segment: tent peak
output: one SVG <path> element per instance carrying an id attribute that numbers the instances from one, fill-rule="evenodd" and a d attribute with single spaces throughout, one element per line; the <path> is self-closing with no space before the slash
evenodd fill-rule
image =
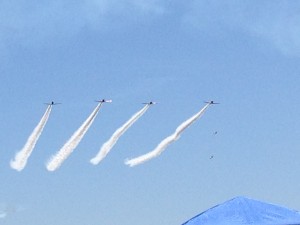
<path id="1" fill-rule="evenodd" d="M 281 206 L 271 204 L 256 200 L 251 199 L 247 197 L 242 196 L 238 196 L 225 202 L 215 206 L 203 212 L 189 220 L 184 225 L 223 225 L 249 225 L 247 224 L 256 225 L 283 225 L 300 224 L 300 213 L 296 211 L 285 208 Z"/>

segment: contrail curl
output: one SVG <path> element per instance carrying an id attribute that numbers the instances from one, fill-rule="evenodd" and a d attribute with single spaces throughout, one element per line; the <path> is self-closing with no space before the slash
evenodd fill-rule
<path id="1" fill-rule="evenodd" d="M 194 122 L 203 115 L 206 110 L 210 105 L 212 103 L 208 103 L 196 114 L 179 125 L 173 134 L 169 136 L 160 142 L 154 150 L 148 153 L 135 158 L 129 160 L 125 160 L 125 164 L 130 166 L 131 167 L 132 167 L 145 162 L 151 159 L 160 155 L 167 147 L 169 145 L 175 141 L 178 140 L 182 132 Z"/>

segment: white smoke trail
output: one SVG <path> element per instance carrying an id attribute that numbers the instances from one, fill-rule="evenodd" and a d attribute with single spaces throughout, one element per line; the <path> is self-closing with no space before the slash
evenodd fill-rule
<path id="1" fill-rule="evenodd" d="M 53 171 L 59 168 L 65 159 L 66 160 L 69 155 L 70 155 L 80 142 L 91 125 L 96 117 L 99 110 L 102 104 L 103 103 L 99 103 L 92 113 L 90 115 L 86 120 L 79 128 L 64 145 L 49 161 L 46 166 L 47 170 L 49 171 Z"/>
<path id="2" fill-rule="evenodd" d="M 22 149 L 15 156 L 14 160 L 11 160 L 10 163 L 11 168 L 15 169 L 15 170 L 19 171 L 23 170 L 26 165 L 27 161 L 31 154 L 42 132 L 44 127 L 46 124 L 50 114 L 53 105 L 49 105 L 46 110 L 46 111 L 38 124 L 35 128 L 32 133 L 29 137 L 26 143 Z"/>
<path id="3" fill-rule="evenodd" d="M 160 155 L 167 147 L 169 145 L 175 141 L 179 138 L 181 133 L 194 122 L 203 115 L 206 110 L 210 105 L 210 103 L 208 103 L 196 114 L 178 126 L 174 133 L 166 138 L 160 142 L 154 150 L 148 153 L 132 159 L 128 160 L 125 161 L 125 164 L 130 165 L 128 166 L 132 167 L 145 162 L 151 159 Z"/>
<path id="4" fill-rule="evenodd" d="M 90 164 L 91 163 L 95 165 L 99 163 L 102 159 L 104 159 L 109 152 L 116 143 L 121 136 L 141 117 L 148 109 L 151 106 L 148 104 L 136 113 L 122 126 L 116 130 L 108 141 L 103 144 L 100 150 L 96 156 L 90 160 Z"/>

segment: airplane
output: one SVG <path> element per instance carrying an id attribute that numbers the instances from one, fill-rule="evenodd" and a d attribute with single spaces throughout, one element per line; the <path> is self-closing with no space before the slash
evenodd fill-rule
<path id="1" fill-rule="evenodd" d="M 147 103 L 143 103 L 141 104 L 145 104 L 152 105 L 157 103 L 155 102 L 153 102 L 151 101 Z"/>
<path id="2" fill-rule="evenodd" d="M 54 105 L 61 104 L 63 103 L 54 103 L 53 101 L 49 103 L 45 103 L 43 104 L 50 105 Z"/>
<path id="3" fill-rule="evenodd" d="M 217 103 L 213 101 L 205 101 L 205 103 L 214 104 L 219 104 L 221 103 Z"/>
<path id="4" fill-rule="evenodd" d="M 96 102 L 105 103 L 111 103 L 113 101 L 111 100 L 107 100 L 104 99 L 100 100 L 96 100 Z"/>

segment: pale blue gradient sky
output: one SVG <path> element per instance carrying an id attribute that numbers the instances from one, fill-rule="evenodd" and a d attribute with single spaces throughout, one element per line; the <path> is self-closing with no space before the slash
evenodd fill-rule
<path id="1" fill-rule="evenodd" d="M 300 210 L 300 172 L 299 105 L 300 81 L 300 3 L 293 1 L 230 1 L 223 3 L 217 1 L 186 1 L 140 0 L 110 1 L 95 0 L 82 2 L 66 1 L 62 2 L 36 1 L 1 1 L 0 6 L 0 82 L 1 109 L 0 156 L 0 203 L 21 206 L 24 210 L 9 215 L 0 222 L 6 225 L 65 225 L 84 224 L 127 225 L 180 224 L 209 207 L 237 196 L 242 195 Z M 82 141 L 72 154 L 56 172 L 50 174 L 45 167 L 45 162 L 60 149 L 96 106 L 95 99 L 112 98 L 113 102 L 102 107 L 94 123 Z M 161 156 L 134 168 L 124 166 L 124 160 L 152 151 L 161 140 L 172 133 L 179 124 L 200 110 L 204 105 L 203 101 L 211 99 L 223 103 L 209 108 L 203 117 L 184 132 L 179 140 L 168 147 Z M 48 122 L 23 172 L 16 172 L 9 167 L 9 162 L 22 147 L 47 108 L 43 103 L 49 101 L 55 101 L 64 103 L 53 108 Z M 148 110 L 122 137 L 102 163 L 95 167 L 89 163 L 112 133 L 135 113 L 143 107 L 140 103 L 151 100 L 160 102 Z"/>

